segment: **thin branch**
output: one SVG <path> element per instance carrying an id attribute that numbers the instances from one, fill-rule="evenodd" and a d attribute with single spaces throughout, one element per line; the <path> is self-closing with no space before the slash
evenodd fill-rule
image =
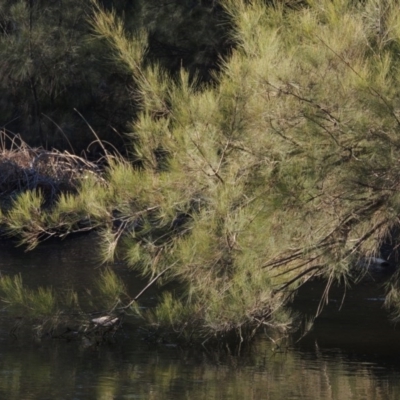
<path id="1" fill-rule="evenodd" d="M 98 136 L 97 134 L 89 123 L 79 111 L 75 108 L 74 107 L 74 111 L 78 113 L 78 114 L 83 120 L 87 125 L 97 140 L 99 144 L 104 152 L 105 155 L 109 154 L 108 153 L 99 137 Z"/>
<path id="2" fill-rule="evenodd" d="M 277 288 L 276 292 L 282 291 L 286 288 L 306 275 L 312 271 L 316 271 L 317 272 L 321 270 L 322 270 L 323 266 L 321 265 L 317 266 L 315 266 L 311 267 L 299 274 L 294 278 L 287 282 L 278 289 Z"/>
<path id="3" fill-rule="evenodd" d="M 124 310 L 132 306 L 132 304 L 138 300 L 155 282 L 176 264 L 177 263 L 174 263 L 162 271 L 149 282 L 133 299 L 126 305 L 118 309 L 120 310 Z"/>
<path id="4" fill-rule="evenodd" d="M 299 269 L 310 263 L 314 261 L 319 257 L 316 256 L 295 267 L 289 269 L 271 277 L 272 278 L 276 278 L 280 276 L 284 275 Z"/>

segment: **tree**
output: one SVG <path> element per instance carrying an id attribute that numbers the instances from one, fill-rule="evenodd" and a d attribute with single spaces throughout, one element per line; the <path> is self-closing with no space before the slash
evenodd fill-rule
<path id="1" fill-rule="evenodd" d="M 103 232 L 104 259 L 111 260 L 116 253 L 136 269 L 159 283 L 174 281 L 180 284 L 176 291 L 163 291 L 159 305 L 144 315 L 151 324 L 168 328 L 191 339 L 219 338 L 233 332 L 240 337 L 249 337 L 261 326 L 289 326 L 291 321 L 285 307 L 301 283 L 318 276 L 326 278 L 328 287 L 337 279 L 348 279 L 358 259 L 376 254 L 382 241 L 398 226 L 399 202 L 398 132 L 399 82 L 396 72 L 399 66 L 400 13 L 394 1 L 381 2 L 370 0 L 363 3 L 340 0 L 308 1 L 307 7 L 295 9 L 276 3 L 267 6 L 264 1 L 222 0 L 221 4 L 232 27 L 232 40 L 236 45 L 229 58 L 221 62 L 221 70 L 212 83 L 197 83 L 183 67 L 177 76 L 172 76 L 158 64 L 146 62 L 147 36 L 145 32 L 126 34 L 122 21 L 111 11 L 105 11 L 97 5 L 92 24 L 97 34 L 108 42 L 116 61 L 130 72 L 136 88 L 134 94 L 141 110 L 132 123 L 131 132 L 135 165 L 121 159 L 111 160 L 104 182 L 97 185 L 100 196 L 92 196 L 97 184 L 82 183 L 81 194 L 69 197 L 71 204 L 78 198 L 90 197 L 92 205 L 84 209 L 109 222 L 109 228 Z M 98 211 L 107 209 L 106 218 Z"/>
<path id="2" fill-rule="evenodd" d="M 133 104 L 128 95 L 129 79 L 105 60 L 103 49 L 100 42 L 91 40 L 89 28 L 86 19 L 91 7 L 88 3 L 74 0 L 52 1 L 45 0 L 35 1 L 4 1 L 0 2 L 0 49 L 2 56 L 0 63 L 2 98 L 0 105 L 0 126 L 9 132 L 18 133 L 31 145 L 49 148 L 54 147 L 76 151 L 85 149 L 94 139 L 86 123 L 73 109 L 78 109 L 97 130 L 99 136 L 106 140 L 112 137 L 115 144 L 120 145 L 122 140 L 114 134 L 116 129 L 120 131 L 125 127 L 126 119 L 123 115 L 133 114 Z"/>
<path id="3" fill-rule="evenodd" d="M 300 283 L 321 274 L 331 283 L 334 279 L 348 276 L 351 267 L 359 258 L 376 254 L 380 244 L 398 222 L 398 165 L 397 156 L 399 121 L 397 116 L 399 83 L 396 76 L 400 13 L 393 1 L 382 7 L 374 0 L 364 4 L 341 1 L 308 2 L 308 7 L 293 11 L 275 3 L 268 7 L 261 1 L 228 0 L 221 2 L 234 26 L 233 40 L 239 45 L 223 65 L 216 85 L 194 85 L 184 69 L 175 81 L 158 65 L 143 66 L 145 37 L 126 37 L 122 23 L 114 15 L 98 9 L 94 22 L 97 33 L 108 40 L 118 60 L 129 68 L 137 85 L 142 111 L 132 126 L 132 135 L 138 143 L 135 149 L 144 169 L 129 169 L 132 194 L 120 209 L 125 218 L 141 222 L 138 229 L 126 224 L 125 256 L 130 263 L 144 273 L 153 274 L 165 271 L 168 278 L 180 281 L 185 289 L 178 294 L 167 293 L 151 317 L 155 324 L 167 324 L 190 335 L 220 333 L 279 322 L 280 311 Z M 110 170 L 110 181 L 114 179 L 117 167 Z"/>

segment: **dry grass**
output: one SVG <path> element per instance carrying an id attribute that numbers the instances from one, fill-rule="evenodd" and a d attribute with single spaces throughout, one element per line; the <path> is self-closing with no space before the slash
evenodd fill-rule
<path id="1" fill-rule="evenodd" d="M 4 131 L 0 133 L 0 202 L 3 207 L 9 203 L 10 199 L 14 198 L 19 194 L 28 190 L 40 190 L 43 194 L 45 198 L 45 204 L 50 205 L 54 203 L 60 193 L 65 192 L 75 193 L 77 189 L 78 181 L 86 173 L 99 174 L 99 169 L 97 165 L 81 157 L 65 152 L 54 150 L 49 151 L 42 148 L 31 148 L 18 136 L 14 137 L 11 141 L 8 135 Z"/>

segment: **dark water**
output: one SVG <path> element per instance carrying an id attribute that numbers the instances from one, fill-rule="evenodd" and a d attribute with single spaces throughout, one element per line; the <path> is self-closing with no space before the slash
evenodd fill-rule
<path id="1" fill-rule="evenodd" d="M 343 288 L 332 288 L 329 303 L 309 334 L 299 341 L 295 338 L 281 340 L 277 334 L 270 340 L 261 334 L 252 349 L 238 356 L 214 352 L 187 350 L 161 345 L 150 345 L 140 339 L 136 326 L 128 322 L 115 342 L 94 349 L 83 346 L 80 342 L 51 339 L 15 339 L 10 336 L 5 311 L 0 328 L 0 399 L 72 399 L 76 400 L 99 399 L 288 399 L 400 399 L 400 349 L 399 330 L 388 322 L 388 317 L 383 307 L 382 297 L 383 291 L 380 282 L 364 282 L 347 291 L 342 307 Z M 25 253 L 6 244 L 0 244 L 0 270 L 6 274 L 22 273 L 24 282 L 33 286 L 38 283 L 44 286 L 51 283 L 55 288 L 77 287 L 81 290 L 90 287 L 93 276 L 97 273 L 96 249 L 94 237 L 86 236 L 60 243 L 48 243 L 33 252 Z M 315 282 L 301 292 L 293 308 L 311 316 L 315 312 L 323 285 Z M 130 272 L 118 267 L 132 294 L 138 293 L 144 284 Z"/>

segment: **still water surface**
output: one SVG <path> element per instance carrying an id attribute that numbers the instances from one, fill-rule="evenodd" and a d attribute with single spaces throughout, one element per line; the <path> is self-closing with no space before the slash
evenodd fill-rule
<path id="1" fill-rule="evenodd" d="M 252 349 L 238 356 L 214 352 L 187 350 L 162 345 L 154 346 L 141 340 L 134 325 L 127 323 L 115 343 L 101 346 L 97 349 L 86 348 L 79 343 L 53 339 L 37 341 L 33 339 L 13 339 L 8 333 L 7 319 L 4 315 L 0 321 L 0 399 L 30 400 L 35 399 L 107 400 L 119 399 L 334 399 L 400 399 L 400 344 L 399 331 L 388 322 L 387 314 L 382 307 L 382 288 L 378 282 L 360 283 L 347 293 L 341 310 L 343 288 L 333 288 L 330 301 L 311 332 L 300 341 L 295 338 L 274 343 L 261 334 Z M 56 288 L 77 287 L 82 290 L 90 288 L 91 279 L 97 268 L 95 237 L 88 236 L 71 239 L 62 243 L 48 243 L 28 254 L 5 243 L 0 243 L 0 270 L 6 274 L 22 273 L 24 281 L 32 286 L 52 284 Z M 295 310 L 312 315 L 317 307 L 322 285 L 315 283 L 303 289 L 294 305 Z M 130 272 L 119 267 L 133 295 L 145 285 Z"/>

